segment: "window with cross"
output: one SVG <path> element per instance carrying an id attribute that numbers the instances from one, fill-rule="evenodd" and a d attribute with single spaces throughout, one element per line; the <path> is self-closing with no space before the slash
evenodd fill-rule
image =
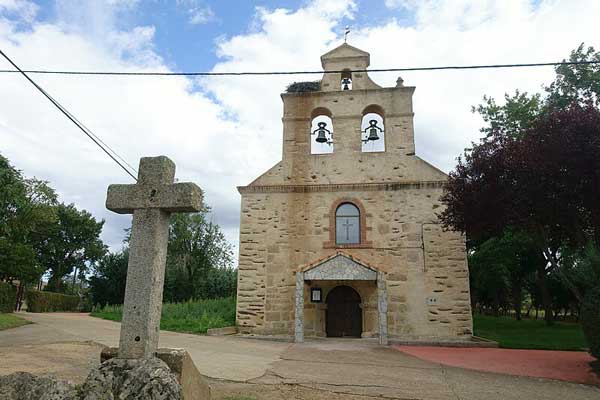
<path id="1" fill-rule="evenodd" d="M 360 244 L 360 211 L 353 203 L 342 203 L 336 210 L 336 244 Z"/>

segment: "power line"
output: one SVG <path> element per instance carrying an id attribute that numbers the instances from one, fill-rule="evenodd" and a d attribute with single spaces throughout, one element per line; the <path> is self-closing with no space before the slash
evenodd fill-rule
<path id="1" fill-rule="evenodd" d="M 117 158 L 121 160 L 137 173 L 136 169 L 129 164 L 114 150 L 104 142 L 88 128 L 84 125 L 63 106 L 27 75 L 27 72 L 22 70 L 0 49 L 0 54 L 18 71 L 10 71 L 13 72 L 19 72 L 39 91 L 56 107 L 88 137 L 110 157 L 114 161 L 129 175 L 137 182 L 137 179 Z"/>
<path id="2" fill-rule="evenodd" d="M 107 71 L 46 70 L 42 70 L 38 69 L 18 71 L 10 70 L 0 70 L 0 73 L 11 73 L 22 72 L 34 74 L 75 75 L 92 75 L 127 76 L 245 76 L 268 75 L 289 75 L 312 74 L 326 74 L 347 72 L 356 73 L 400 72 L 411 71 L 457 70 L 484 69 L 507 68 L 536 67 L 567 65 L 581 65 L 600 64 L 600 61 L 571 61 L 536 63 L 502 64 L 477 65 L 418 67 L 369 69 L 317 71 L 318 70 L 300 71 L 271 71 L 217 72 L 142 72 L 133 71 L 129 72 Z"/>

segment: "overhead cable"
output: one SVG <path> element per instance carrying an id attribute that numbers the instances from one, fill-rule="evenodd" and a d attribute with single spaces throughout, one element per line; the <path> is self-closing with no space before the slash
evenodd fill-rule
<path id="1" fill-rule="evenodd" d="M 121 160 L 137 173 L 137 171 L 130 165 L 115 151 L 111 148 L 96 135 L 84 125 L 63 106 L 27 75 L 27 72 L 22 70 L 0 49 L 0 53 L 16 70 L 15 72 L 19 72 L 39 91 L 73 123 L 115 162 L 130 176 L 137 182 L 137 179 L 135 175 L 120 162 L 117 158 Z"/>
<path id="2" fill-rule="evenodd" d="M 0 73 L 10 73 L 21 72 L 35 74 L 68 75 L 91 75 L 124 76 L 240 76 L 285 75 L 320 74 L 327 74 L 348 72 L 353 73 L 369 73 L 392 72 L 454 70 L 490 69 L 509 68 L 537 67 L 567 65 L 587 65 L 600 64 L 600 61 L 570 61 L 535 63 L 500 64 L 478 65 L 465 65 L 422 67 L 391 68 L 329 70 L 325 71 L 321 70 L 293 71 L 248 71 L 198 72 L 194 71 L 188 72 L 116 71 L 94 71 L 72 70 L 55 70 L 33 69 L 20 71 L 8 70 L 0 70 Z"/>

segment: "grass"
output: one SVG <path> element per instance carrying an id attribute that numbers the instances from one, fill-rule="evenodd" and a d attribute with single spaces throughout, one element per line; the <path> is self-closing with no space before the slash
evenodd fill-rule
<path id="1" fill-rule="evenodd" d="M 32 323 L 28 321 L 11 313 L 0 313 L 0 331 L 3 330 L 13 328 Z"/>
<path id="2" fill-rule="evenodd" d="M 584 350 L 587 346 L 580 325 L 575 323 L 556 322 L 551 326 L 547 326 L 543 320 L 538 320 L 526 319 L 518 321 L 510 317 L 497 317 L 478 315 L 474 315 L 474 334 L 477 336 L 497 341 L 502 348 L 527 349 L 568 350 Z"/>
<path id="3" fill-rule="evenodd" d="M 193 300 L 181 303 L 167 303 L 163 304 L 161 319 L 161 329 L 171 331 L 189 333 L 206 333 L 207 329 L 231 326 L 235 325 L 235 297 L 230 298 L 201 300 Z M 115 306 L 95 307 L 91 313 L 92 316 L 115 321 L 121 321 L 122 315 L 122 305 Z"/>

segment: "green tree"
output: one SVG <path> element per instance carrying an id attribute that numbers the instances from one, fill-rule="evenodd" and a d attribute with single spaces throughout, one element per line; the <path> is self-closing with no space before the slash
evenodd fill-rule
<path id="1" fill-rule="evenodd" d="M 594 64 L 559 65 L 555 68 L 556 76 L 555 80 L 545 89 L 548 96 L 546 103 L 550 106 L 558 108 L 563 108 L 573 103 L 591 103 L 597 106 L 600 105 L 600 64 Z M 600 52 L 598 52 L 592 47 L 586 47 L 583 42 L 578 48 L 572 51 L 568 61 L 575 62 L 581 62 L 600 61 Z"/>
<path id="2" fill-rule="evenodd" d="M 522 303 L 527 281 L 534 272 L 537 265 L 545 265 L 546 261 L 539 250 L 526 233 L 516 232 L 507 228 L 500 237 L 492 237 L 473 249 L 469 258 L 469 268 L 473 276 L 472 287 L 478 295 L 475 300 L 492 307 L 494 314 L 498 316 L 498 308 L 504 303 L 510 303 L 514 309 L 516 320 L 521 320 Z"/>
<path id="3" fill-rule="evenodd" d="M 165 301 L 182 301 L 190 299 L 225 297 L 234 294 L 236 277 L 235 271 L 232 267 L 233 257 L 231 246 L 226 240 L 219 226 L 207 220 L 208 207 L 201 212 L 192 214 L 176 214 L 171 217 L 165 284 Z"/>
<path id="4" fill-rule="evenodd" d="M 123 304 L 125 291 L 129 251 L 127 247 L 121 251 L 115 253 L 111 253 L 104 255 L 93 269 L 93 274 L 89 279 L 90 291 L 93 305 L 106 305 Z"/>
<path id="5" fill-rule="evenodd" d="M 59 292 L 66 290 L 63 280 L 67 275 L 85 272 L 91 264 L 99 260 L 106 252 L 106 247 L 101 240 L 100 236 L 104 222 L 103 220 L 99 222 L 88 212 L 84 210 L 78 210 L 73 204 L 67 205 L 61 203 L 56 208 L 57 219 L 49 228 L 46 236 L 39 242 L 40 256 L 40 262 L 50 274 L 47 290 Z"/>
<path id="6" fill-rule="evenodd" d="M 45 236 L 49 226 L 53 224 L 56 219 L 54 206 L 56 202 L 56 195 L 54 191 L 46 182 L 35 179 L 25 179 L 21 172 L 13 167 L 6 158 L 0 155 L 0 279 L 8 281 L 19 280 L 19 289 L 15 300 L 17 308 L 23 294 L 24 286 L 40 279 L 45 270 L 44 266 L 39 263 L 37 243 Z"/>
<path id="7" fill-rule="evenodd" d="M 600 90 L 600 66 L 591 64 L 557 66 L 555 81 L 546 88 L 546 97 L 517 92 L 512 96 L 505 95 L 505 104 L 499 106 L 493 98 L 484 97 L 484 103 L 472 109 L 481 115 L 486 125 L 481 130 L 485 135 L 481 142 L 466 150 L 450 177 L 443 200 L 447 206 L 441 217 L 445 225 L 467 232 L 470 245 L 483 242 L 494 237 L 500 237 L 508 225 L 527 234 L 534 242 L 545 261 L 536 265 L 536 276 L 548 323 L 552 320 L 552 298 L 547 283 L 549 276 L 558 277 L 579 301 L 583 298 L 580 289 L 567 274 L 563 257 L 572 249 L 579 251 L 590 241 L 600 247 L 600 200 L 598 196 L 600 161 L 600 114 L 597 108 Z M 600 55 L 590 47 L 586 51 L 582 45 L 570 55 L 572 61 L 591 61 L 600 59 Z"/>

